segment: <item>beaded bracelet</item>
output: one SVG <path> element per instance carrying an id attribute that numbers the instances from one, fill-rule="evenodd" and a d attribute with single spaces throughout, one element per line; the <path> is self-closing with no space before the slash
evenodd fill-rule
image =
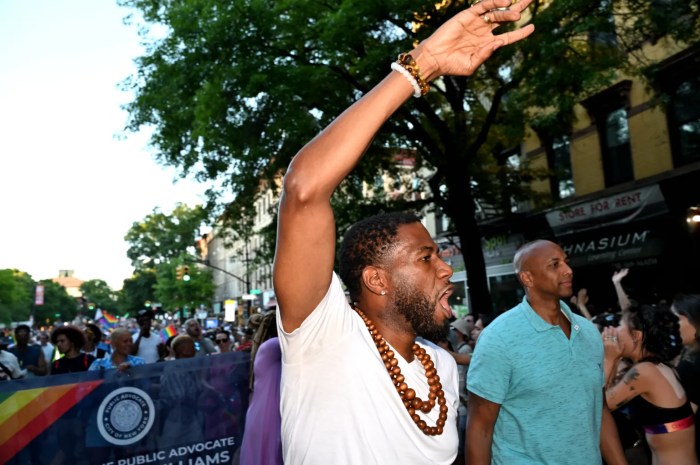
<path id="1" fill-rule="evenodd" d="M 396 62 L 396 63 L 409 72 L 411 76 L 415 79 L 420 89 L 422 95 L 427 94 L 429 90 L 429 86 L 425 79 L 421 76 L 419 67 L 412 56 L 406 53 L 400 53 Z"/>
<path id="2" fill-rule="evenodd" d="M 398 72 L 404 76 L 409 82 L 412 86 L 414 90 L 413 96 L 418 99 L 422 95 L 420 86 L 416 80 L 411 74 L 411 73 L 399 64 L 396 61 L 391 64 L 391 69 Z"/>

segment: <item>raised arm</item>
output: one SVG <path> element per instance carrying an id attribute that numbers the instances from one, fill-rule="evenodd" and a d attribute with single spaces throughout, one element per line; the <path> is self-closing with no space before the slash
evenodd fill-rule
<path id="1" fill-rule="evenodd" d="M 618 298 L 618 303 L 622 312 L 630 309 L 631 303 L 627 294 L 622 286 L 621 281 L 629 272 L 629 268 L 622 268 L 622 269 L 615 271 L 612 277 L 612 281 Z"/>
<path id="2" fill-rule="evenodd" d="M 590 321 L 592 317 L 587 307 L 588 300 L 589 300 L 586 288 L 582 288 L 578 291 L 577 296 L 571 298 L 571 302 L 576 305 L 579 310 L 584 317 Z"/>
<path id="3" fill-rule="evenodd" d="M 358 162 L 383 124 L 414 93 L 414 88 L 407 78 L 395 70 L 342 114 L 309 143 L 295 156 L 285 176 L 279 211 L 276 253 L 273 272 L 275 288 L 283 329 L 289 332 L 299 327 L 327 292 L 331 278 L 335 253 L 335 225 L 330 203 L 332 193 Z M 493 30 L 502 22 L 517 21 L 531 0 L 521 0 L 511 6 L 511 0 L 484 0 L 457 14 L 410 52 L 424 80 L 428 82 L 442 75 L 470 75 L 499 47 L 519 40 L 529 35 L 535 28 L 531 25 L 494 37 Z M 502 11 L 491 11 L 497 8 L 509 8 Z"/>

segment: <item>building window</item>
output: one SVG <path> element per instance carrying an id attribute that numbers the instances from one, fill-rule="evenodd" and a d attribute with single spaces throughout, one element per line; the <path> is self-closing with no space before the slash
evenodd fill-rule
<path id="1" fill-rule="evenodd" d="M 568 135 L 562 135 L 552 140 L 547 148 L 548 162 L 553 174 L 551 178 L 551 186 L 553 194 L 558 201 L 575 195 L 570 149 L 570 141 Z"/>
<path id="2" fill-rule="evenodd" d="M 671 91 L 667 115 L 675 165 L 680 166 L 700 160 L 700 77 L 697 75 L 682 82 Z"/>
<path id="3" fill-rule="evenodd" d="M 617 47 L 617 37 L 614 18 L 612 0 L 602 0 L 595 9 L 598 10 L 592 13 L 592 14 L 605 19 L 601 22 L 596 24 L 595 30 L 588 33 L 589 43 L 595 47 Z"/>
<path id="4" fill-rule="evenodd" d="M 610 187 L 622 183 L 633 180 L 634 178 L 633 173 L 627 109 L 623 108 L 619 108 L 605 115 L 604 125 L 600 129 L 602 154 L 606 187 Z"/>
<path id="5" fill-rule="evenodd" d="M 696 45 L 666 59 L 658 64 L 651 76 L 652 82 L 663 97 L 666 103 L 666 112 L 669 136 L 672 151 L 674 166 L 678 167 L 695 162 L 700 161 L 700 77 L 697 71 L 700 67 L 700 45 Z"/>
<path id="6" fill-rule="evenodd" d="M 561 127 L 552 127 L 532 125 L 541 143 L 541 148 L 545 151 L 549 173 L 550 193 L 555 201 L 571 197 L 575 195 L 571 157 L 569 130 Z"/>
<path id="7" fill-rule="evenodd" d="M 582 102 L 596 127 L 599 135 L 602 161 L 606 187 L 611 187 L 634 179 L 628 119 L 629 95 L 631 88 L 631 81 L 627 80 L 615 85 L 605 91 Z"/>

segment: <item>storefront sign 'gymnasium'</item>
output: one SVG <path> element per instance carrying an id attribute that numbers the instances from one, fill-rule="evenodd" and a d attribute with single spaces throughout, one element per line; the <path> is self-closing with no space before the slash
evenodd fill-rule
<path id="1" fill-rule="evenodd" d="M 576 204 L 566 208 L 549 212 L 546 216 L 551 227 L 564 251 L 568 255 L 572 266 L 592 265 L 599 263 L 619 263 L 625 266 L 653 264 L 658 256 L 662 254 L 664 241 L 657 223 L 649 220 L 668 211 L 661 191 L 658 185 L 653 185 L 588 202 Z"/>

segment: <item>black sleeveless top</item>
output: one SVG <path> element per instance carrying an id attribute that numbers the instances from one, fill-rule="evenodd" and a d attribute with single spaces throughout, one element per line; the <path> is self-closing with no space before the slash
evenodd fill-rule
<path id="1" fill-rule="evenodd" d="M 646 427 L 674 422 L 685 419 L 690 416 L 694 415 L 690 404 L 687 400 L 682 406 L 674 408 L 667 408 L 659 407 L 651 403 L 640 395 L 632 399 L 628 404 L 631 418 L 634 423 L 642 427 Z"/>

